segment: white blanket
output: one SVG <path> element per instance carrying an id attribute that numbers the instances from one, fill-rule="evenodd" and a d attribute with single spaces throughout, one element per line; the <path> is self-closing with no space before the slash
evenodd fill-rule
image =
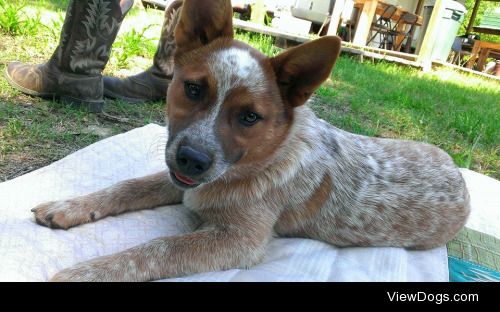
<path id="1" fill-rule="evenodd" d="M 98 142 L 46 167 L 7 182 L 0 183 L 0 281 L 45 281 L 58 271 L 82 261 L 117 252 L 158 237 L 178 234 L 192 230 L 194 219 L 181 205 L 141 211 L 106 218 L 97 222 L 76 227 L 69 230 L 53 230 L 36 224 L 30 209 L 39 204 L 48 201 L 65 199 L 99 190 L 122 180 L 154 173 L 165 168 L 163 152 L 166 139 L 165 128 L 157 125 L 149 125 Z M 248 270 L 233 270 L 205 273 L 169 280 L 178 281 L 448 281 L 448 268 L 446 247 L 425 251 L 409 251 L 399 248 L 337 248 L 321 242 L 307 239 L 283 239 L 273 239 L 270 244 L 264 262 Z"/>

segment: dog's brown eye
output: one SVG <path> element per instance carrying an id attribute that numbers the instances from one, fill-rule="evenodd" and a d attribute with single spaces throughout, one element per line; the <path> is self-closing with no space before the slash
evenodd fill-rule
<path id="1" fill-rule="evenodd" d="M 202 99 L 203 95 L 203 87 L 200 85 L 190 82 L 185 82 L 184 84 L 185 92 L 186 96 L 190 99 L 195 101 L 200 100 Z"/>
<path id="2" fill-rule="evenodd" d="M 257 113 L 249 111 L 245 111 L 247 112 L 243 112 L 239 115 L 239 119 L 240 123 L 248 127 L 251 126 L 252 126 L 258 122 L 261 118 Z"/>

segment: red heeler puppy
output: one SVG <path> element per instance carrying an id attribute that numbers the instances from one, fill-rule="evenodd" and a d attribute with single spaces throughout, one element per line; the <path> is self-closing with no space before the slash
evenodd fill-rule
<path id="1" fill-rule="evenodd" d="M 231 0 L 185 0 L 176 32 L 175 74 L 168 91 L 168 142 L 166 148 L 166 160 L 169 170 L 141 178 L 129 180 L 95 193 L 69 200 L 43 204 L 33 209 L 37 222 L 50 227 L 65 229 L 127 211 L 152 208 L 157 206 L 181 203 L 198 214 L 203 223 L 195 232 L 179 236 L 159 238 L 122 252 L 81 263 L 57 273 L 52 279 L 56 281 L 145 281 L 234 268 L 244 268 L 257 264 L 261 259 L 272 236 L 303 237 L 324 241 L 336 246 L 392 246 L 413 249 L 428 249 L 443 245 L 455 235 L 464 224 L 469 213 L 469 196 L 462 176 L 450 157 L 437 147 L 416 142 L 366 137 L 345 132 L 317 118 L 305 104 L 310 96 L 330 74 L 339 52 L 341 43 L 338 37 L 324 37 L 288 50 L 273 58 L 268 58 L 250 46 L 233 39 Z"/>

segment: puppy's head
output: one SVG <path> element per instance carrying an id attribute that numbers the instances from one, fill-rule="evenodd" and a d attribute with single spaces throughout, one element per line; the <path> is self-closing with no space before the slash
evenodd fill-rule
<path id="1" fill-rule="evenodd" d="M 340 49 L 340 40 L 336 37 L 324 37 L 288 50 L 273 58 L 269 58 L 246 44 L 233 39 L 232 18 L 232 8 L 230 0 L 185 0 L 175 34 L 177 48 L 174 59 L 175 66 L 173 79 L 167 94 L 167 113 L 169 121 L 169 134 L 166 152 L 166 160 L 174 183 L 181 188 L 190 188 L 216 180 L 232 169 L 247 165 L 257 165 L 269 159 L 286 138 L 293 122 L 293 111 L 295 107 L 303 105 L 318 86 L 329 76 Z"/>

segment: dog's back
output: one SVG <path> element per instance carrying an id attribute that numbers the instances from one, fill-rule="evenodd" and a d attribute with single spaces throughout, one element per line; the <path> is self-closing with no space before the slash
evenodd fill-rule
<path id="1" fill-rule="evenodd" d="M 366 246 L 399 246 L 418 249 L 432 248 L 444 244 L 453 237 L 464 224 L 469 212 L 469 196 L 462 176 L 450 157 L 445 152 L 434 146 L 418 142 L 366 137 L 345 132 L 319 119 L 306 107 L 296 108 L 296 120 L 287 144 L 279 152 L 284 159 L 296 160 L 289 170 L 288 181 L 280 189 L 288 194 L 284 198 L 298 197 L 304 203 L 297 206 L 285 203 L 286 208 L 275 228 L 281 235 L 302 235 L 319 239 L 341 246 L 357 245 Z"/>

